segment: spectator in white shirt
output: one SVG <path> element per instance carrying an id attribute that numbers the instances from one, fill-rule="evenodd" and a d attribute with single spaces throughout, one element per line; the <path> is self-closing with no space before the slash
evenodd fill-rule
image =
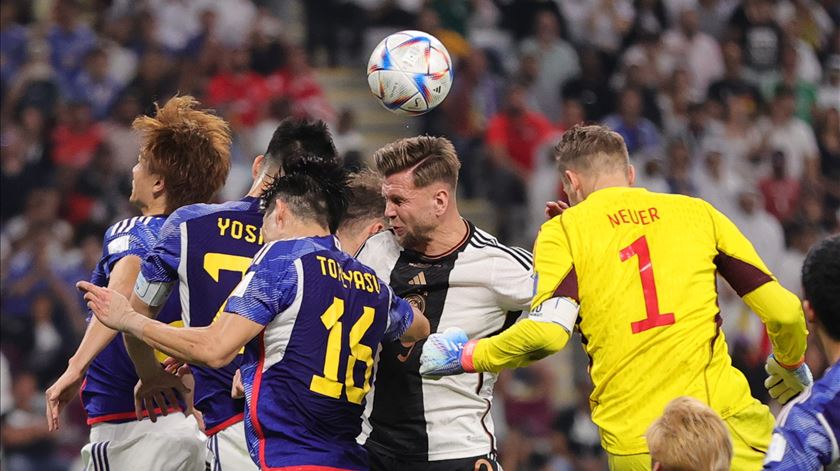
<path id="1" fill-rule="evenodd" d="M 792 177 L 804 179 L 808 182 L 817 182 L 819 173 L 819 153 L 815 136 L 811 127 L 794 115 L 795 109 L 795 97 L 794 92 L 789 86 L 781 85 L 777 87 L 769 118 L 762 121 L 759 126 L 762 131 L 765 148 L 782 150 L 786 156 L 789 173 Z"/>
<path id="2" fill-rule="evenodd" d="M 561 38 L 560 25 L 555 15 L 549 11 L 542 11 L 535 18 L 535 36 L 523 41 L 521 48 L 523 55 L 532 55 L 537 58 L 539 70 L 533 92 L 538 96 L 539 110 L 552 121 L 558 120 L 560 116 L 560 93 L 565 82 L 579 73 L 580 69 L 578 56 L 574 48 L 566 41 Z"/>
<path id="3" fill-rule="evenodd" d="M 719 44 L 714 38 L 699 30 L 698 16 L 696 10 L 692 8 L 684 8 L 680 15 L 678 29 L 671 29 L 664 34 L 663 39 L 665 49 L 675 62 L 685 61 L 692 79 L 692 91 L 698 99 L 703 99 L 710 84 L 722 76 L 724 71 L 723 60 Z"/>

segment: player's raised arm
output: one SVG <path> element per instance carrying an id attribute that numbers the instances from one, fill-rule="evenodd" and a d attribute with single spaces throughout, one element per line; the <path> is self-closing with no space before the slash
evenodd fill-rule
<path id="1" fill-rule="evenodd" d="M 243 317 L 225 312 L 219 317 L 218 321 L 206 327 L 194 328 L 179 328 L 168 325 L 142 315 L 133 310 L 126 298 L 113 290 L 99 287 L 87 282 L 78 282 L 77 287 L 86 292 L 85 298 L 94 314 L 106 325 L 114 329 L 130 334 L 146 344 L 171 356 L 193 363 L 203 364 L 215 368 L 228 364 L 242 347 L 262 330 L 262 326 Z"/>
<path id="2" fill-rule="evenodd" d="M 75 353 L 68 361 L 67 369 L 46 392 L 47 419 L 49 430 L 54 431 L 59 428 L 59 416 L 64 407 L 77 396 L 86 372 L 91 363 L 98 354 L 104 350 L 117 334 L 117 331 L 108 328 L 92 316 L 81 342 Z M 108 287 L 125 296 L 130 294 L 136 277 L 140 267 L 140 258 L 134 254 L 121 257 L 114 265 L 108 281 Z"/>
<path id="3" fill-rule="evenodd" d="M 498 335 L 490 338 L 469 340 L 461 329 L 449 329 L 441 334 L 433 334 L 425 344 L 421 358 L 421 374 L 435 376 L 484 371 L 497 372 L 503 369 L 526 366 L 561 350 L 566 344 L 574 327 L 579 310 L 576 275 L 560 218 L 555 218 L 543 225 L 535 246 L 535 261 L 534 265 L 536 289 L 529 316 Z"/>
<path id="4" fill-rule="evenodd" d="M 807 337 L 804 315 L 800 301 L 794 294 L 782 287 L 761 259 L 750 242 L 726 216 L 709 206 L 716 232 L 718 255 L 715 260 L 718 271 L 742 299 L 762 319 L 773 347 L 773 353 L 768 359 L 766 367 L 770 376 L 766 384 L 772 397 L 784 404 L 812 382 L 810 372 L 804 362 Z"/>

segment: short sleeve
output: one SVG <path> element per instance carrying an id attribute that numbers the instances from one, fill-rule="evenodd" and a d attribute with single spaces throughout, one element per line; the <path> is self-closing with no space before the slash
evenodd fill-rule
<path id="1" fill-rule="evenodd" d="M 386 287 L 388 291 L 389 303 L 388 322 L 383 340 L 387 342 L 398 340 L 412 324 L 414 319 L 414 313 L 410 304 L 403 299 L 395 295 L 391 288 L 380 280 L 380 285 Z"/>
<path id="2" fill-rule="evenodd" d="M 550 220 L 542 226 L 536 241 L 534 251 L 534 278 L 533 282 L 534 294 L 531 306 L 531 311 L 535 311 L 544 301 L 554 297 L 569 297 L 579 304 L 578 284 L 568 239 L 562 223 L 563 214 Z"/>
<path id="3" fill-rule="evenodd" d="M 141 268 L 141 273 L 144 279 L 151 283 L 172 283 L 178 280 L 178 268 L 181 256 L 181 226 L 184 221 L 177 210 L 166 221 L 161 229 L 158 241 L 144 259 Z"/>
<path id="4" fill-rule="evenodd" d="M 822 469 L 835 459 L 831 433 L 815 414 L 798 404 L 792 408 L 783 425 L 775 429 L 765 458 L 764 469 L 780 471 L 801 471 Z"/>
<path id="5" fill-rule="evenodd" d="M 239 284 L 231 293 L 223 311 L 238 315 L 265 326 L 293 304 L 300 284 L 299 275 L 301 271 L 298 261 L 280 257 L 270 260 L 271 252 L 264 255 L 259 253 L 255 257 L 254 262 Z"/>
<path id="6" fill-rule="evenodd" d="M 518 247 L 504 247 L 505 255 L 499 257 L 493 267 L 492 286 L 495 292 L 498 305 L 508 311 L 517 311 L 528 310 L 533 297 L 533 257 L 531 253 Z"/>
<path id="7" fill-rule="evenodd" d="M 103 253 L 99 266 L 103 270 L 103 275 L 107 279 L 117 262 L 124 257 L 132 255 L 142 258 L 149 253 L 157 239 L 155 232 L 139 218 L 130 218 L 112 225 L 106 232 L 103 239 Z"/>

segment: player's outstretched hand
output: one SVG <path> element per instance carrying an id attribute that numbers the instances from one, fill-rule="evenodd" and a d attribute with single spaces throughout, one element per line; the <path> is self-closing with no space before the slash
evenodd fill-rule
<path id="1" fill-rule="evenodd" d="M 46 399 L 46 415 L 48 430 L 51 432 L 58 430 L 59 426 L 59 416 L 65 406 L 77 396 L 85 376 L 80 372 L 68 368 L 45 393 Z"/>
<path id="2" fill-rule="evenodd" d="M 128 300 L 121 294 L 109 288 L 101 287 L 86 281 L 80 281 L 76 283 L 76 288 L 85 293 L 84 298 L 89 308 L 103 324 L 112 329 L 120 331 L 124 331 L 126 327 L 126 323 L 133 311 Z"/>
<path id="3" fill-rule="evenodd" d="M 560 200 L 552 201 L 546 202 L 545 212 L 546 220 L 551 219 L 557 216 L 562 214 L 565 210 L 569 208 L 568 204 Z"/>
<path id="4" fill-rule="evenodd" d="M 175 394 L 176 391 L 183 396 L 190 391 L 180 378 L 176 375 L 160 369 L 158 373 L 144 381 L 139 381 L 135 387 L 135 413 L 138 420 L 142 420 L 145 410 L 152 422 L 156 422 L 158 413 L 167 416 L 170 408 L 178 408 L 180 407 Z"/>
<path id="5" fill-rule="evenodd" d="M 814 383 L 809 367 L 804 363 L 794 369 L 788 369 L 778 363 L 772 353 L 767 359 L 765 369 L 769 376 L 765 381 L 765 386 L 768 390 L 771 397 L 783 405 Z"/>
<path id="6" fill-rule="evenodd" d="M 427 338 L 420 357 L 420 374 L 424 376 L 437 377 L 461 374 L 465 372 L 462 362 L 462 355 L 465 346 L 468 342 L 468 337 L 462 329 L 455 327 L 451 327 L 440 333 L 434 333 Z"/>

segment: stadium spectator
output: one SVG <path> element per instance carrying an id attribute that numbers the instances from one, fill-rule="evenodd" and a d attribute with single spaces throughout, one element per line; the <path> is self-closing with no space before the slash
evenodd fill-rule
<path id="1" fill-rule="evenodd" d="M 11 471 L 29 471 L 33 470 L 54 471 L 67 471 L 68 463 L 58 460 L 53 453 L 55 446 L 55 439 L 50 436 L 47 426 L 43 419 L 43 394 L 39 392 L 35 376 L 28 372 L 23 371 L 13 377 L 13 387 L 14 407 L 2 417 L 2 429 L 4 453 L 6 454 L 4 461 L 4 469 Z"/>
<path id="2" fill-rule="evenodd" d="M 545 117 L 527 106 L 525 91 L 520 85 L 513 85 L 506 92 L 503 108 L 488 122 L 486 140 L 492 165 L 490 185 L 494 190 L 490 192 L 490 199 L 496 205 L 500 237 L 504 240 L 513 240 L 517 237 L 522 237 L 521 229 L 526 219 L 521 209 L 526 203 L 526 192 L 535 164 L 535 153 L 539 145 L 552 134 L 553 126 Z"/>
<path id="3" fill-rule="evenodd" d="M 750 109 L 757 110 L 763 101 L 759 90 L 753 83 L 746 78 L 747 74 L 743 64 L 743 58 L 741 46 L 734 40 L 723 41 L 721 49 L 724 67 L 723 76 L 710 84 L 707 93 L 707 98 L 713 102 L 720 109 L 712 115 L 719 118 L 724 116 L 723 109 L 729 97 L 734 95 L 751 98 Z"/>
<path id="4" fill-rule="evenodd" d="M 86 97 L 67 104 L 63 123 L 56 126 L 52 134 L 52 161 L 60 169 L 80 170 L 88 166 L 92 161 L 94 153 L 104 138 L 102 126 L 93 119 L 91 106 Z"/>
<path id="5" fill-rule="evenodd" d="M 797 210 L 800 193 L 800 179 L 792 178 L 787 174 L 785 153 L 781 151 L 774 151 L 771 160 L 772 174 L 758 182 L 758 186 L 764 199 L 765 210 L 772 215 L 781 223 L 786 223 L 792 218 Z"/>
<path id="6" fill-rule="evenodd" d="M 661 149 L 661 136 L 653 122 L 642 116 L 642 94 L 638 89 L 626 88 L 620 94 L 617 113 L 607 116 L 603 124 L 619 133 L 624 139 L 631 157 L 635 159 L 644 156 L 655 156 Z"/>
<path id="7" fill-rule="evenodd" d="M 68 96 L 79 100 L 90 100 L 92 116 L 96 121 L 100 121 L 108 117 L 122 87 L 118 82 L 109 76 L 108 65 L 108 57 L 104 49 L 94 48 L 86 55 L 84 69 L 78 73 L 72 85 Z"/>
<path id="8" fill-rule="evenodd" d="M 791 177 L 804 180 L 810 183 L 817 183 L 819 172 L 819 152 L 813 129 L 804 121 L 795 116 L 795 93 L 791 88 L 785 85 L 781 85 L 776 88 L 775 96 L 769 117 L 761 121 L 758 126 L 763 134 L 764 146 L 783 151 L 786 157 L 787 169 Z"/>
<path id="9" fill-rule="evenodd" d="M 18 10 L 16 2 L 4 1 L 0 10 L 0 91 L 4 96 L 10 83 L 26 61 L 27 47 L 27 29 L 16 21 Z"/>
<path id="10" fill-rule="evenodd" d="M 678 27 L 669 30 L 664 33 L 662 40 L 666 54 L 670 55 L 673 63 L 685 63 L 691 81 L 690 88 L 693 99 L 703 99 L 710 84 L 722 76 L 724 70 L 722 57 L 719 45 L 715 39 L 699 30 L 698 12 L 692 8 L 684 7 L 679 14 Z"/>
<path id="11" fill-rule="evenodd" d="M 709 136 L 706 146 L 718 146 L 724 158 L 724 165 L 725 171 L 733 173 L 745 182 L 755 181 L 756 177 L 751 167 L 751 162 L 756 159 L 761 141 L 761 134 L 753 124 L 753 114 L 756 110 L 750 106 L 754 103 L 747 90 L 742 90 L 735 94 L 728 96 L 725 103 L 723 127 L 720 135 Z"/>
<path id="12" fill-rule="evenodd" d="M 79 20 L 80 6 L 76 0 L 59 0 L 54 3 L 53 15 L 54 25 L 49 29 L 47 36 L 50 52 L 50 62 L 57 75 L 58 83 L 65 94 L 70 94 L 77 74 L 81 70 L 86 55 L 95 45 L 96 37 L 93 31 Z"/>
<path id="13" fill-rule="evenodd" d="M 826 66 L 826 78 L 823 84 L 818 88 L 817 103 L 821 109 L 828 109 L 832 108 L 840 112 L 840 54 L 835 54 L 828 58 Z"/>
<path id="14" fill-rule="evenodd" d="M 232 129 L 251 128 L 257 124 L 262 112 L 261 108 L 270 94 L 265 78 L 250 69 L 250 56 L 247 50 L 239 48 L 228 51 L 220 61 L 220 71 L 210 79 L 207 88 L 206 104 L 221 111 L 229 117 Z"/>
<path id="15" fill-rule="evenodd" d="M 735 174 L 726 170 L 722 153 L 720 148 L 710 144 L 708 148 L 704 148 L 704 153 L 695 158 L 700 161 L 700 168 L 694 171 L 697 192 L 697 196 L 712 204 L 715 208 L 731 218 L 735 210 L 734 200 L 741 184 Z"/>
<path id="16" fill-rule="evenodd" d="M 653 423 L 647 431 L 646 436 L 650 452 L 653 471 L 684 470 L 711 471 L 729 471 L 732 460 L 733 450 L 729 432 L 718 414 L 699 400 L 684 396 L 673 400 L 666 406 L 662 416 Z"/>
<path id="17" fill-rule="evenodd" d="M 781 51 L 783 35 L 782 30 L 773 18 L 773 2 L 769 0 L 746 0 L 734 11 L 729 23 L 729 34 L 739 41 L 746 57 L 745 63 L 754 79 L 760 82 L 766 79 L 778 66 Z"/>
<path id="18" fill-rule="evenodd" d="M 581 71 L 578 77 L 572 79 L 564 85 L 562 94 L 564 99 L 578 99 L 584 106 L 586 118 L 595 121 L 601 120 L 614 109 L 614 94 L 608 85 L 609 76 L 605 69 L 602 59 L 595 49 L 587 47 L 580 50 L 579 55 L 581 66 Z"/>
<path id="19" fill-rule="evenodd" d="M 537 14 L 535 21 L 535 32 L 533 36 L 523 41 L 520 48 L 523 55 L 532 55 L 538 58 L 538 72 L 534 89 L 535 94 L 538 101 L 538 108 L 549 120 L 554 121 L 558 120 L 560 116 L 560 94 L 565 83 L 580 72 L 578 56 L 573 47 L 561 38 L 560 24 L 556 16 L 548 11 L 543 11 Z"/>

